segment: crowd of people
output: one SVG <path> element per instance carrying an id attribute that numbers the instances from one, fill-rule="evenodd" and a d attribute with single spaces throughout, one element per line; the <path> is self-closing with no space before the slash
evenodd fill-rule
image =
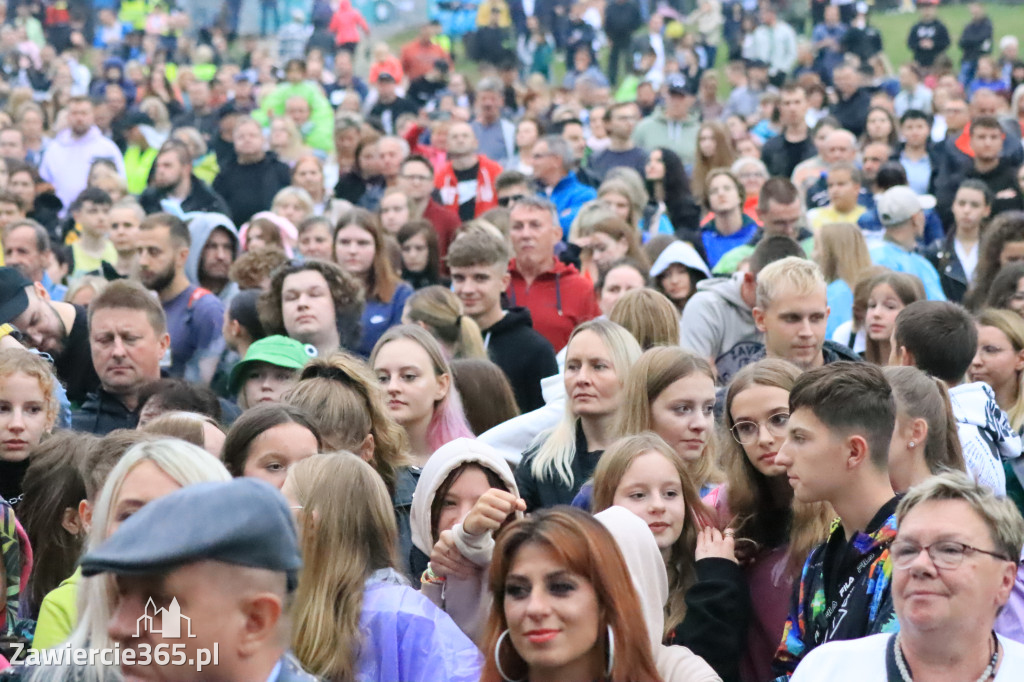
<path id="1" fill-rule="evenodd" d="M 467 19 L 462 3 L 439 3 L 412 41 L 392 51 L 348 0 L 261 3 L 261 36 L 238 34 L 241 3 L 10 1 L 0 18 L 0 280 L 0 680 L 172 679 L 287 682 L 512 681 L 1024 680 L 1024 67 L 1014 35 L 996 38 L 985 7 L 975 2 L 956 45 L 933 0 L 918 0 L 908 63 L 890 64 L 879 30 L 883 7 L 836 0 L 784 3 L 482 0 Z"/>

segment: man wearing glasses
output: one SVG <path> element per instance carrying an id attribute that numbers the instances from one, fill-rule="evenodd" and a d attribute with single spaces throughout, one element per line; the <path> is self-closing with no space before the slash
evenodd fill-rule
<path id="1" fill-rule="evenodd" d="M 792 606 L 771 671 L 785 681 L 809 652 L 828 641 L 855 639 L 874 634 L 895 632 L 899 627 L 893 608 L 891 576 L 893 569 L 890 547 L 896 534 L 896 508 L 898 502 L 888 476 L 888 452 L 897 414 L 892 390 L 880 368 L 864 363 L 842 362 L 810 370 L 798 378 L 789 396 L 789 433 L 774 462 L 785 468 L 796 501 L 803 503 L 829 503 L 840 520 L 826 541 L 811 551 L 803 567 L 799 583 L 794 584 Z"/>
<path id="2" fill-rule="evenodd" d="M 410 201 L 410 218 L 423 218 L 433 225 L 438 237 L 439 252 L 442 274 L 446 274 L 447 270 L 445 258 L 448 248 L 460 223 L 457 215 L 434 200 L 432 195 L 434 188 L 434 170 L 429 161 L 421 155 L 410 155 L 401 163 L 397 185 Z"/>

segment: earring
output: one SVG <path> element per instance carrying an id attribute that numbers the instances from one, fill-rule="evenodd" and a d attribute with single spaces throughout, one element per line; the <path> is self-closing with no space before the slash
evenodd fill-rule
<path id="1" fill-rule="evenodd" d="M 501 677 L 505 682 L 523 682 L 520 680 L 515 680 L 508 676 L 503 669 L 500 658 L 500 651 L 502 643 L 505 638 L 509 633 L 509 629 L 504 629 L 496 643 L 494 652 L 496 669 Z"/>
<path id="2" fill-rule="evenodd" d="M 909 441 L 908 446 L 911 449 L 913 449 L 916 445 L 915 441 L 911 440 L 913 441 Z"/>
<path id="3" fill-rule="evenodd" d="M 610 624 L 607 625 L 608 639 L 608 657 L 606 673 L 606 678 L 611 679 L 612 673 L 614 666 L 614 637 L 612 628 Z"/>

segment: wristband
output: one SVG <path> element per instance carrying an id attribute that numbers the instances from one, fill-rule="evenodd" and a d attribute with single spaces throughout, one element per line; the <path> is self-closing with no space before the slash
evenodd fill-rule
<path id="1" fill-rule="evenodd" d="M 446 582 L 446 577 L 438 576 L 432 571 L 432 566 L 428 563 L 427 569 L 423 573 L 421 576 L 421 584 L 442 584 Z"/>

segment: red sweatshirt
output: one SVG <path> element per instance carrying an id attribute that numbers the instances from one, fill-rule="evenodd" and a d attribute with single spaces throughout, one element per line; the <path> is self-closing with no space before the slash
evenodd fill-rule
<path id="1" fill-rule="evenodd" d="M 509 265 L 511 280 L 506 294 L 510 305 L 526 307 L 530 311 L 534 328 L 550 342 L 556 353 L 567 345 L 570 334 L 576 326 L 600 315 L 592 284 L 572 266 L 555 259 L 552 269 L 538 276 L 528 288 L 522 275 L 518 272 L 515 259 Z"/>

